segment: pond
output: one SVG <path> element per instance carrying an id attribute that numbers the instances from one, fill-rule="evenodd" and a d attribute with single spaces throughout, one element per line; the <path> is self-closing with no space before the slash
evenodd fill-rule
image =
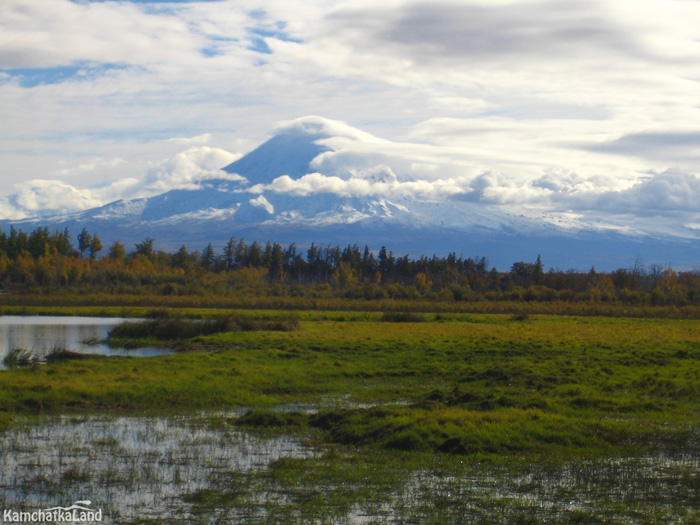
<path id="1" fill-rule="evenodd" d="M 76 417 L 46 417 L 39 424 L 17 425 L 7 433 L 0 433 L 0 509 L 33 511 L 78 503 L 83 507 L 103 511 L 102 523 L 142 523 L 157 519 L 159 523 L 193 523 L 192 508 L 214 488 L 234 476 L 266 469 L 270 463 L 285 458 L 311 458 L 316 452 L 296 439 L 286 436 L 262 438 L 235 429 L 223 423 L 225 418 L 214 418 L 221 423 L 216 426 L 211 418 L 202 416 L 145 417 L 141 416 L 112 417 L 98 416 Z"/>
<path id="2" fill-rule="evenodd" d="M 132 349 L 120 348 L 113 348 L 104 343 L 111 329 L 125 320 L 121 318 L 39 316 L 0 316 L 0 368 L 5 368 L 1 361 L 12 349 L 24 349 L 35 355 L 45 355 L 56 349 L 63 349 L 86 354 L 97 354 L 110 356 L 123 355 L 146 357 L 172 353 L 171 349 L 150 347 Z"/>

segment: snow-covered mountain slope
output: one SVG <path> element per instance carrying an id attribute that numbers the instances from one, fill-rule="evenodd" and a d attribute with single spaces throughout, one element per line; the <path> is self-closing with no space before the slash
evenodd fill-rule
<path id="1" fill-rule="evenodd" d="M 313 135 L 301 135 L 297 133 L 283 133 L 274 137 L 244 157 L 223 168 L 225 172 L 237 174 L 245 178 L 252 184 L 268 184 L 278 177 L 285 175 L 295 178 L 306 174 L 313 159 L 329 149 L 312 141 Z"/>
<path id="2" fill-rule="evenodd" d="M 376 250 L 383 245 L 398 254 L 427 255 L 455 252 L 467 256 L 486 256 L 494 265 L 504 269 L 517 260 L 534 260 L 539 252 L 548 266 L 585 269 L 593 265 L 600 269 L 628 266 L 640 254 L 648 261 L 694 268 L 700 245 L 695 232 L 670 236 L 668 227 L 649 232 L 622 223 L 618 229 L 607 224 L 565 214 L 505 211 L 503 206 L 488 205 L 450 188 L 449 180 L 419 180 L 400 163 L 390 165 L 391 159 L 377 153 L 387 142 L 341 123 L 317 117 L 305 117 L 282 126 L 271 139 L 222 170 L 243 179 L 218 178 L 206 180 L 194 188 L 172 190 L 150 198 L 118 201 L 79 213 L 14 222 L 16 226 L 28 230 L 39 224 L 71 229 L 76 234 L 84 227 L 99 234 L 107 242 L 117 239 L 133 244 L 148 236 L 154 238 L 161 249 L 176 249 L 184 243 L 191 249 L 200 249 L 210 242 L 220 246 L 232 236 L 261 241 L 271 240 L 282 243 L 365 244 Z M 0 224 L 3 229 L 10 227 L 7 222 Z"/>

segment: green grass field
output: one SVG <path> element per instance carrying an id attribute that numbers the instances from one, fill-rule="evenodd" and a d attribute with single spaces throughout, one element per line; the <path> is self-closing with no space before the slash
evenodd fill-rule
<path id="1" fill-rule="evenodd" d="M 405 450 L 440 450 L 457 453 L 600 453 L 645 445 L 647 436 L 684 431 L 698 423 L 700 382 L 700 324 L 686 320 L 598 318 L 588 317 L 532 316 L 524 320 L 499 315 L 424 315 L 425 322 L 382 322 L 380 314 L 304 312 L 299 330 L 227 332 L 190 339 L 178 354 L 147 359 L 131 358 L 91 359 L 6 371 L 0 374 L 0 405 L 5 413 L 77 411 L 95 409 L 134 410 L 182 410 L 242 407 L 256 410 L 294 403 L 310 403 L 327 415 L 294 422 L 324 429 L 329 440 Z M 286 314 L 268 311 L 252 315 L 271 318 Z"/>
<path id="2" fill-rule="evenodd" d="M 356 502 L 373 502 L 384 489 L 387 501 L 418 472 L 447 472 L 456 477 L 463 465 L 509 465 L 506 472 L 524 472 L 532 465 L 686 453 L 700 432 L 700 324 L 693 320 L 530 315 L 526 316 L 478 314 L 422 314 L 418 317 L 384 316 L 380 313 L 302 311 L 298 328 L 292 331 L 256 330 L 218 333 L 178 342 L 179 353 L 154 358 L 94 358 L 0 371 L 0 425 L 7 426 L 24 414 L 104 412 L 163 415 L 227 409 L 242 411 L 240 417 L 213 418 L 211 422 L 264 434 L 301 436 L 326 452 L 320 457 L 278 461 L 266 471 L 235 480 L 235 484 L 273 491 L 285 484 L 292 503 L 302 490 L 309 497 L 306 518 L 323 520 L 346 514 Z M 232 480 L 208 492 L 189 495 L 188 504 L 205 514 L 221 504 L 251 505 L 252 492 L 232 492 Z M 242 313 L 255 319 L 286 319 L 288 312 L 267 310 Z M 655 506 L 626 510 L 620 515 L 654 518 Z M 187 310 L 186 315 L 203 318 L 232 313 L 225 311 Z M 690 494 L 698 484 L 698 472 L 691 472 L 684 487 Z M 681 498 L 677 505 L 690 507 L 690 521 L 699 519 L 697 509 Z M 313 478 L 326 481 L 327 491 L 313 492 Z M 584 523 L 607 514 L 582 512 Z M 513 510 L 515 516 L 528 516 L 528 507 Z M 287 507 L 271 505 L 268 517 Z M 485 496 L 484 505 L 505 505 Z M 443 517 L 456 519 L 448 505 Z M 347 490 L 338 488 L 347 479 Z"/>

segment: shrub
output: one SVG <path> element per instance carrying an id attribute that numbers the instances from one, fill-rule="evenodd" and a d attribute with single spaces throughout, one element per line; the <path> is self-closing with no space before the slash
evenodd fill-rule
<path id="1" fill-rule="evenodd" d="M 18 348 L 14 348 L 3 358 L 3 363 L 8 367 L 28 366 L 41 360 L 37 355 L 26 349 Z"/>
<path id="2" fill-rule="evenodd" d="M 280 319 L 256 319 L 239 315 L 233 315 L 212 320 L 198 320 L 178 318 L 160 317 L 143 321 L 127 321 L 115 327 L 109 334 L 110 338 L 147 339 L 151 338 L 169 340 L 184 339 L 224 332 L 247 331 L 291 331 L 299 329 L 299 320 L 297 316 L 293 315 Z"/>
<path id="3" fill-rule="evenodd" d="M 382 315 L 381 320 L 383 322 L 423 322 L 427 321 L 425 315 L 417 313 L 407 312 L 386 312 Z"/>
<path id="4" fill-rule="evenodd" d="M 519 314 L 514 314 L 511 318 L 511 320 L 515 321 L 519 321 L 521 322 L 526 321 L 530 318 L 528 313 L 517 313 Z"/>

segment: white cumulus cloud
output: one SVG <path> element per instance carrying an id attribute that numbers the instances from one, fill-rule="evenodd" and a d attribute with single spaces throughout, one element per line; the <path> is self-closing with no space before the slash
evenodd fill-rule
<path id="1" fill-rule="evenodd" d="M 209 179 L 217 178 L 233 180 L 241 180 L 240 176 L 224 172 L 220 169 L 241 157 L 240 155 L 231 153 L 222 149 L 202 146 L 192 148 L 177 154 L 172 158 L 151 168 L 148 175 L 146 189 L 156 191 L 165 191 L 177 188 L 191 188 L 196 187 L 196 183 Z"/>
<path id="2" fill-rule="evenodd" d="M 75 212 L 101 206 L 119 199 L 149 197 L 172 189 L 195 188 L 202 182 L 211 179 L 242 180 L 239 176 L 221 171 L 223 167 L 239 158 L 241 154 L 234 154 L 219 148 L 201 146 L 187 149 L 166 160 L 153 164 L 146 169 L 119 159 L 108 161 L 98 160 L 55 171 L 51 174 L 67 179 L 93 174 L 98 174 L 102 171 L 124 170 L 120 177 L 107 184 L 91 185 L 81 185 L 56 179 L 36 179 L 15 184 L 15 192 L 0 200 L 0 219 L 19 219 L 33 216 Z"/>
<path id="3" fill-rule="evenodd" d="M 277 193 L 299 196 L 306 196 L 324 193 L 329 193 L 347 197 L 358 196 L 395 197 L 400 196 L 432 201 L 441 200 L 470 191 L 464 186 L 460 185 L 458 181 L 451 179 L 424 180 L 401 182 L 397 180 L 391 180 L 387 182 L 357 177 L 345 179 L 334 176 L 327 176 L 320 173 L 311 173 L 294 180 L 286 175 L 274 179 L 270 184 L 264 185 L 260 184 L 251 187 L 249 191 L 254 192 L 271 191 Z"/>
<path id="4" fill-rule="evenodd" d="M 49 212 L 62 213 L 87 209 L 101 205 L 101 200 L 95 197 L 90 190 L 81 190 L 70 185 L 56 180 L 33 180 L 21 185 L 12 199 L 14 201 L 15 207 L 27 214 L 37 214 Z"/>

